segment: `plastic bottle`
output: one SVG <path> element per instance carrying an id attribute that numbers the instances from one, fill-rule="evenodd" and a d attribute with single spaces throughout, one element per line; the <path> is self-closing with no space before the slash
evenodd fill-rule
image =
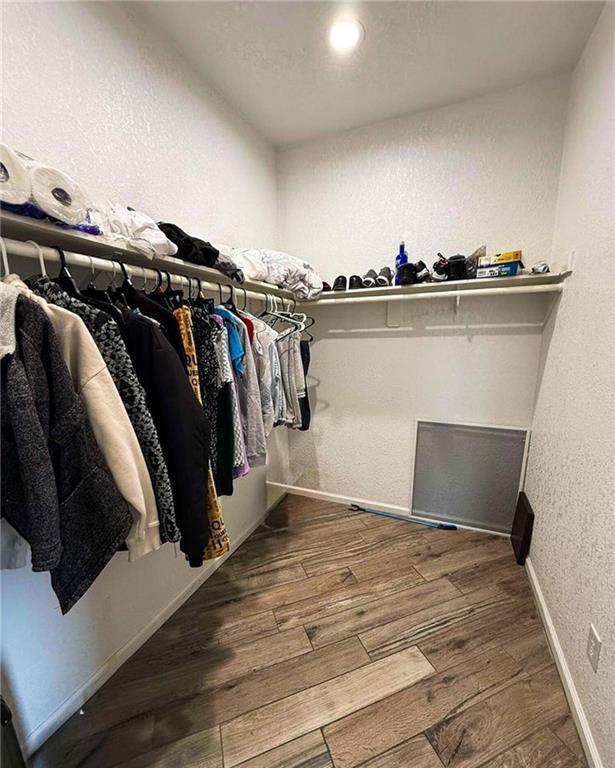
<path id="1" fill-rule="evenodd" d="M 396 257 L 395 264 L 395 272 L 394 285 L 400 285 L 399 267 L 403 264 L 408 263 L 408 256 L 405 247 L 405 242 L 401 241 L 399 248 L 399 251 Z"/>

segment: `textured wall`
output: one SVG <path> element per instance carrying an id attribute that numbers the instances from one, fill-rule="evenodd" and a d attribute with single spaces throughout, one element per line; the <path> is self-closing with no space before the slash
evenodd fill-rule
<path id="1" fill-rule="evenodd" d="M 411 232 L 410 253 L 420 255 L 468 250 L 486 241 L 492 248 L 523 247 L 531 260 L 548 256 L 550 251 L 568 86 L 567 78 L 555 78 L 440 109 L 370 126 L 282 152 L 279 156 L 281 247 L 310 258 L 328 278 L 388 262 L 402 232 Z M 455 317 L 453 301 L 410 302 L 404 305 L 404 330 L 387 331 L 383 303 L 318 308 L 311 392 L 318 416 L 310 433 L 290 435 L 291 458 L 271 472 L 269 479 L 408 507 L 414 430 L 417 417 L 525 427 L 531 425 L 546 298 L 537 296 L 520 299 L 465 299 Z"/>
<path id="2" fill-rule="evenodd" d="M 56 166 L 75 176 L 94 196 L 108 197 L 144 210 L 158 220 L 163 218 L 209 239 L 238 244 L 275 245 L 276 189 L 273 150 L 223 102 L 160 33 L 153 29 L 136 4 L 107 3 L 4 3 L 3 8 L 3 140 L 39 160 Z"/>
<path id="3" fill-rule="evenodd" d="M 312 309 L 316 321 L 309 389 L 314 419 L 310 432 L 289 434 L 290 456 L 270 471 L 267 479 L 333 493 L 407 507 L 409 503 L 415 423 L 417 418 L 527 427 L 531 423 L 541 343 L 541 325 L 548 297 L 538 295 L 527 298 L 463 299 L 456 317 L 453 300 L 419 301 L 405 303 L 402 330 L 385 329 L 385 305 L 381 303 Z"/>
<path id="4" fill-rule="evenodd" d="M 536 409 L 526 488 L 537 517 L 530 555 L 605 767 L 615 765 L 615 480 L 613 465 L 615 454 L 615 378 L 614 199 L 614 30 L 615 16 L 613 4 L 607 4 L 573 77 L 569 112 L 567 121 L 554 238 L 554 253 L 567 255 L 573 249 L 576 253 L 575 272 L 567 282 L 558 312 L 545 335 L 542 380 Z M 593 673 L 585 654 L 590 621 L 594 623 L 604 644 L 598 674 Z"/>
<path id="5" fill-rule="evenodd" d="M 400 239 L 405 236 L 411 257 L 433 261 L 438 250 L 448 255 L 470 252 L 483 242 L 496 251 L 521 247 L 530 263 L 549 256 L 568 86 L 568 77 L 559 77 L 347 132 L 280 152 L 278 163 L 280 186 L 280 246 L 311 260 L 329 281 L 340 273 L 363 273 L 370 267 L 393 263 Z"/>
<path id="6" fill-rule="evenodd" d="M 201 234 L 234 242 L 273 243 L 275 236 L 276 195 L 273 152 L 184 63 L 163 37 L 133 15 L 136 10 L 109 3 L 3 5 L 3 83 L 4 139 L 29 154 L 67 170 L 94 192 L 114 197 Z M 190 570 L 182 558 L 175 559 L 173 549 L 168 546 L 130 565 L 119 553 L 93 587 L 66 617 L 61 616 L 46 574 L 34 574 L 26 570 L 2 575 L 2 645 L 4 694 L 12 694 L 18 726 L 33 745 L 45 734 L 46 724 L 64 703 L 94 676 L 114 663 L 112 658 L 203 572 Z M 236 495 L 223 501 L 227 525 L 235 541 L 260 519 L 266 504 L 264 469 L 236 483 Z"/>

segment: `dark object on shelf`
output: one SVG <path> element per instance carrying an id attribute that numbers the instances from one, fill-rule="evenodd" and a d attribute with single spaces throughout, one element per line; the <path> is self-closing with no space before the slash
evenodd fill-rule
<path id="1" fill-rule="evenodd" d="M 438 253 L 438 260 L 434 263 L 432 273 L 432 280 L 437 281 L 446 281 L 449 276 L 449 268 L 447 259 L 440 253 Z"/>
<path id="2" fill-rule="evenodd" d="M 333 291 L 345 291 L 347 287 L 347 278 L 343 275 L 339 275 L 335 280 L 333 284 Z"/>
<path id="3" fill-rule="evenodd" d="M 416 272 L 416 283 L 429 282 L 431 277 L 429 270 L 426 265 L 421 259 L 415 264 Z"/>
<path id="4" fill-rule="evenodd" d="M 379 271 L 376 281 L 377 285 L 382 286 L 390 286 L 393 281 L 393 273 L 390 267 L 386 266 Z"/>
<path id="5" fill-rule="evenodd" d="M 0 737 L 1 751 L 1 756 L 0 763 L 3 768 L 25 768 L 25 763 L 19 745 L 12 720 L 12 714 L 10 709 L 3 698 L 0 697 L 1 711 L 1 733 Z"/>
<path id="6" fill-rule="evenodd" d="M 477 271 L 477 259 L 472 255 L 465 259 L 466 275 L 466 279 L 475 279 Z"/>
<path id="7" fill-rule="evenodd" d="M 415 264 L 410 262 L 399 265 L 397 272 L 399 279 L 399 284 L 403 286 L 415 284 L 417 281 L 417 270 Z"/>
<path id="8" fill-rule="evenodd" d="M 178 250 L 176 256 L 182 260 L 210 268 L 215 266 L 219 256 L 219 251 L 213 247 L 210 243 L 189 235 L 173 223 L 158 222 L 158 226 L 167 238 L 177 246 Z"/>
<path id="9" fill-rule="evenodd" d="M 358 275 L 351 275 L 349 282 L 349 289 L 353 290 L 354 289 L 359 289 L 363 288 L 363 279 Z"/>
<path id="10" fill-rule="evenodd" d="M 462 255 L 459 254 L 452 256 L 448 259 L 449 275 L 449 280 L 461 280 L 466 278 L 466 257 Z"/>
<path id="11" fill-rule="evenodd" d="M 524 564 L 529 551 L 533 528 L 534 518 L 534 513 L 530 503 L 525 493 L 520 491 L 519 495 L 511 533 L 511 541 L 517 562 L 520 566 Z"/>
<path id="12" fill-rule="evenodd" d="M 332 290 L 331 285 L 326 282 L 323 282 L 323 292 L 327 292 Z"/>

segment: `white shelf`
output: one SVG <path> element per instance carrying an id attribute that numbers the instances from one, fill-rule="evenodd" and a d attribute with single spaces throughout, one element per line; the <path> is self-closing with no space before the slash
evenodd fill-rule
<path id="1" fill-rule="evenodd" d="M 246 281 L 240 285 L 217 270 L 187 262 L 174 257 L 149 258 L 128 244 L 119 244 L 102 236 L 91 235 L 74 230 L 68 230 L 44 220 L 39 220 L 0 210 L 0 236 L 19 243 L 18 254 L 14 243 L 13 249 L 17 256 L 36 257 L 35 249 L 24 241 L 31 240 L 44 247 L 44 258 L 53 262 L 58 261 L 58 253 L 49 249 L 55 246 L 62 248 L 71 264 L 88 267 L 90 256 L 97 259 L 96 268 L 109 269 L 114 259 L 122 261 L 125 265 L 141 268 L 156 269 L 178 275 L 197 277 L 213 286 L 232 286 L 242 297 L 244 287 L 253 298 L 258 294 L 268 294 L 290 300 L 293 298 L 291 293 L 271 284 L 257 281 Z M 133 274 L 139 274 L 141 269 L 133 270 Z"/>
<path id="2" fill-rule="evenodd" d="M 521 275 L 513 277 L 471 279 L 467 280 L 425 283 L 408 286 L 389 286 L 341 291 L 325 292 L 318 300 L 311 302 L 302 302 L 317 306 L 334 305 L 354 303 L 401 301 L 415 299 L 457 299 L 465 297 L 543 293 L 556 293 L 562 290 L 564 281 L 572 272 L 566 272 L 535 275 Z"/>

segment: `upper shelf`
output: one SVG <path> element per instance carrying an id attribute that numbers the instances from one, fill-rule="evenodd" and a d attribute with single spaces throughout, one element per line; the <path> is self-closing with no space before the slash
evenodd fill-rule
<path id="1" fill-rule="evenodd" d="M 174 257 L 164 257 L 150 258 L 128 244 L 121 245 L 102 236 L 89 235 L 76 230 L 66 229 L 44 220 L 39 220 L 0 210 L 0 234 L 4 237 L 24 242 L 31 240 L 42 246 L 59 247 L 68 252 L 105 259 L 111 261 L 114 256 L 128 265 L 151 268 L 200 278 L 213 284 L 231 285 L 236 288 L 238 284 L 217 270 L 188 262 Z M 250 289 L 256 293 L 264 293 L 292 300 L 292 294 L 288 291 L 268 283 L 246 280 L 240 288 Z"/>
<path id="2" fill-rule="evenodd" d="M 484 295 L 485 297 L 502 294 L 535 293 L 548 293 L 561 291 L 563 282 L 571 273 L 570 271 L 556 273 L 519 275 L 514 277 L 487 278 L 452 281 L 423 283 L 409 286 L 386 286 L 363 289 L 325 292 L 316 302 L 309 302 L 320 306 L 330 304 L 361 303 L 375 301 L 395 301 L 417 299 L 467 297 Z"/>

